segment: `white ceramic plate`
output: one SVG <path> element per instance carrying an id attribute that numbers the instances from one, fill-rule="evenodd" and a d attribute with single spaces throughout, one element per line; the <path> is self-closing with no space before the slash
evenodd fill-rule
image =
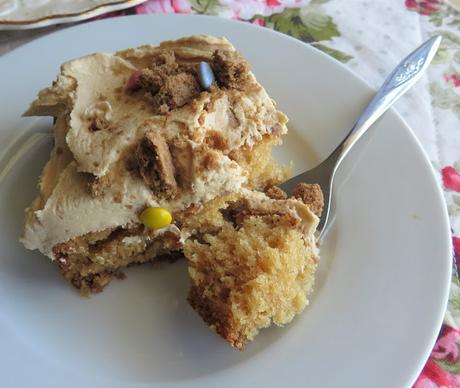
<path id="1" fill-rule="evenodd" d="M 147 0 L 40 0 L 0 0 L 0 30 L 30 29 L 57 24 L 75 22 L 98 16 L 104 13 L 123 9 L 131 7 L 146 1 Z"/>
<path id="2" fill-rule="evenodd" d="M 36 180 L 50 150 L 50 137 L 42 134 L 50 125 L 50 119 L 19 118 L 39 90 L 55 78 L 60 64 L 67 59 L 100 50 L 109 51 L 191 34 L 206 33 L 227 36 L 251 62 L 256 75 L 291 119 L 291 132 L 277 154 L 282 161 L 294 160 L 297 171 L 309 168 L 329 153 L 345 134 L 372 94 L 372 90 L 344 67 L 324 54 L 298 41 L 262 28 L 215 18 L 183 16 L 135 16 L 92 23 L 65 30 L 22 47 L 0 59 L 1 144 L 0 201 L 0 360 L 2 385 L 20 387 L 152 387 L 156 386 L 205 387 L 229 386 L 250 387 L 401 387 L 410 385 L 423 367 L 439 330 L 446 304 L 450 275 L 450 250 L 448 221 L 441 194 L 427 159 L 411 131 L 397 114 L 389 111 L 363 140 L 342 171 L 336 202 L 337 214 L 335 225 L 325 243 L 316 288 L 310 307 L 288 327 L 267 329 L 242 353 L 235 351 L 208 329 L 185 301 L 188 281 L 184 262 L 156 267 L 150 265 L 129 269 L 126 281 L 115 281 L 101 294 L 88 299 L 81 298 L 58 274 L 54 266 L 38 253 L 26 251 L 17 241 L 22 229 L 24 208 L 36 194 Z"/>

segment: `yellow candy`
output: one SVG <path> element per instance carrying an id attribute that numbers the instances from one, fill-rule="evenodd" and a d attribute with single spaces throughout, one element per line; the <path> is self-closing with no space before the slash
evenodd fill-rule
<path id="1" fill-rule="evenodd" d="M 172 222 L 172 217 L 171 213 L 167 210 L 163 208 L 159 207 L 148 207 L 141 213 L 140 218 L 141 222 L 147 227 L 153 229 L 160 229 L 165 227 Z"/>

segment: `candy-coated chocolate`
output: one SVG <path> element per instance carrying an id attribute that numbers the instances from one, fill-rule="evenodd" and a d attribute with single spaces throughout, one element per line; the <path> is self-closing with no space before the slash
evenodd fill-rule
<path id="1" fill-rule="evenodd" d="M 153 229 L 160 229 L 165 227 L 169 225 L 172 221 L 172 216 L 170 212 L 166 209 L 159 207 L 148 207 L 141 213 L 140 218 L 141 222 L 147 227 Z"/>
<path id="2" fill-rule="evenodd" d="M 198 79 L 200 84 L 202 88 L 206 90 L 209 89 L 215 80 L 215 77 L 212 69 L 208 62 L 200 62 L 199 66 Z"/>

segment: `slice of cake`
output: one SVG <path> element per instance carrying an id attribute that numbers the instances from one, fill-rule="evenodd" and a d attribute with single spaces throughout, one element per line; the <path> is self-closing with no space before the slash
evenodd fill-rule
<path id="1" fill-rule="evenodd" d="M 318 260 L 314 235 L 322 205 L 322 195 L 318 185 L 299 185 L 291 198 L 274 185 L 287 179 L 288 171 L 274 162 L 270 151 L 287 131 L 287 117 L 277 110 L 275 104 L 256 80 L 248 64 L 226 39 L 207 36 L 194 36 L 173 41 L 162 42 L 158 47 L 147 45 L 110 54 L 98 53 L 64 63 L 56 82 L 42 91 L 25 114 L 53 116 L 54 148 L 39 180 L 39 195 L 27 210 L 23 242 L 27 249 L 38 249 L 56 263 L 64 277 L 84 294 L 101 291 L 126 266 L 148 262 L 167 256 L 185 256 L 188 261 L 192 284 L 188 301 L 209 326 L 236 348 L 241 349 L 262 329 L 273 323 L 284 326 L 306 306 Z"/>
<path id="2" fill-rule="evenodd" d="M 188 299 L 190 303 L 208 325 L 233 346 L 241 350 L 248 341 L 252 340 L 259 330 L 274 324 L 281 326 L 291 321 L 295 315 L 301 312 L 308 303 L 307 296 L 312 290 L 315 272 L 319 258 L 314 234 L 319 220 L 306 205 L 298 199 L 282 199 L 278 194 L 274 199 L 257 192 L 248 192 L 235 202 L 230 197 L 225 205 L 217 205 L 221 212 L 210 217 L 211 209 L 205 209 L 204 219 L 213 220 L 214 225 L 204 224 L 204 230 L 194 235 L 185 243 L 184 252 L 190 263 L 189 270 L 192 281 Z M 320 212 L 322 205 L 322 194 L 311 196 Z"/>
<path id="3" fill-rule="evenodd" d="M 238 193 L 243 189 L 260 189 L 285 179 L 288 171 L 276 165 L 271 156 L 271 149 L 287 131 L 286 116 L 277 110 L 274 103 L 254 77 L 248 64 L 226 39 L 207 36 L 193 36 L 173 41 L 162 42 L 158 47 L 147 45 L 110 54 L 98 53 L 70 61 L 62 65 L 60 73 L 51 86 L 41 91 L 25 115 L 52 115 L 54 122 L 55 146 L 39 180 L 39 195 L 27 210 L 23 243 L 29 249 L 38 249 L 57 264 L 65 278 L 84 293 L 100 291 L 121 268 L 136 263 L 143 263 L 172 252 L 180 252 L 190 232 L 182 230 L 176 221 L 161 229 L 147 228 L 139 219 L 140 214 L 145 208 L 160 207 L 170 212 L 175 221 L 183 213 L 191 214 L 212 199 L 230 193 Z M 200 62 L 209 63 L 216 80 L 206 89 L 200 84 L 198 75 Z"/>

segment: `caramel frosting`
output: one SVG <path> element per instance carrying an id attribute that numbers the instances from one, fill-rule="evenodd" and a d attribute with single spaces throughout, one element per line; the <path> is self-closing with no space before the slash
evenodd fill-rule
<path id="1" fill-rule="evenodd" d="M 53 258 L 52 247 L 75 237 L 109 228 L 125 227 L 138 223 L 138 213 L 147 206 L 162 206 L 174 213 L 193 205 L 198 206 L 218 196 L 243 190 L 249 174 L 232 159 L 232 152 L 244 147 L 249 149 L 266 136 L 277 137 L 287 132 L 286 117 L 277 110 L 273 102 L 248 68 L 242 79 L 241 72 L 247 64 L 226 39 L 206 36 L 194 36 L 174 41 L 163 42 L 159 47 L 147 45 L 114 53 L 98 53 L 64 63 L 57 79 L 52 86 L 41 91 L 24 115 L 49 115 L 55 117 L 55 147 L 39 181 L 40 195 L 26 211 L 26 224 L 23 242 L 28 249 L 36 249 Z M 208 90 L 197 89 L 195 81 L 197 64 L 201 61 L 215 63 L 214 71 L 225 71 L 227 74 L 217 74 L 217 83 Z M 128 87 L 137 73 L 142 75 L 133 88 Z"/>

